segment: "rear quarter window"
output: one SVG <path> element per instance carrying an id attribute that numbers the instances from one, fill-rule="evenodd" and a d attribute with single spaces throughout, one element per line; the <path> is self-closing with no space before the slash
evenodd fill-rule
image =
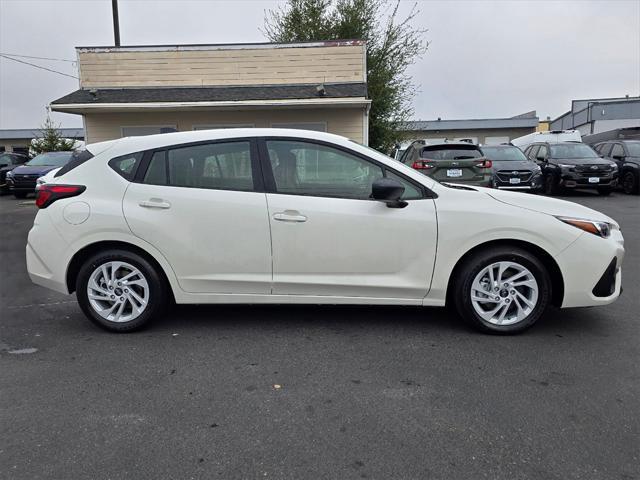
<path id="1" fill-rule="evenodd" d="M 134 176 L 143 156 L 142 152 L 129 154 L 114 158 L 109 161 L 109 166 L 117 173 L 128 181 L 133 181 Z"/>

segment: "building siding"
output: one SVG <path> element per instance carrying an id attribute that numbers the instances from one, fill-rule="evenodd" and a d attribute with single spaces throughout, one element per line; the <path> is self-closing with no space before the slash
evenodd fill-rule
<path id="1" fill-rule="evenodd" d="M 97 51 L 93 49 L 78 49 L 81 88 L 166 86 L 261 85 L 319 83 L 365 82 L 364 44 L 336 46 L 298 46 L 274 48 L 205 49 L 152 51 L 144 50 L 115 50 Z"/>
<path id="2" fill-rule="evenodd" d="M 363 109 L 359 108 L 330 109 L 326 108 L 313 110 L 307 109 L 232 111 L 196 111 L 139 113 L 135 112 L 125 113 L 97 113 L 84 115 L 86 140 L 88 144 L 122 137 L 122 126 L 173 126 L 179 131 L 189 131 L 198 125 L 218 125 L 251 124 L 259 128 L 267 128 L 276 123 L 313 123 L 324 122 L 327 126 L 327 132 L 344 136 L 360 143 L 364 143 L 363 118 L 365 114 Z"/>

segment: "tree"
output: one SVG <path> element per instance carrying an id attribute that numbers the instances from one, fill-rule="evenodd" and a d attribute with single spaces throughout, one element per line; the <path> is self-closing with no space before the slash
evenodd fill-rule
<path id="1" fill-rule="evenodd" d="M 422 38 L 426 30 L 413 27 L 412 22 L 419 12 L 415 5 L 404 19 L 397 18 L 400 0 L 299 0 L 287 0 L 286 6 L 266 12 L 264 33 L 271 42 L 315 41 L 345 39 L 361 39 L 366 41 L 368 96 L 372 100 L 369 118 L 369 146 L 388 153 L 403 136 L 401 128 L 414 113 L 411 103 L 416 89 L 406 71 L 427 49 L 428 43 Z"/>
<path id="2" fill-rule="evenodd" d="M 76 144 L 76 140 L 63 138 L 58 125 L 55 124 L 48 113 L 46 119 L 41 128 L 41 134 L 36 136 L 31 142 L 30 153 L 35 156 L 41 153 L 57 151 L 69 151 L 74 150 Z"/>

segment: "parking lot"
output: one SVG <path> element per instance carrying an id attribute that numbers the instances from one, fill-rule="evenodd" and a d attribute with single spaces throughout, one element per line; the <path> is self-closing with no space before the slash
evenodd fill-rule
<path id="1" fill-rule="evenodd" d="M 35 213 L 34 201 L 0 198 L 0 478 L 349 478 L 640 479 L 640 203 L 637 196 L 576 193 L 567 198 L 607 213 L 620 222 L 626 241 L 623 296 L 609 307 L 548 312 L 535 327 L 519 337 L 495 337 L 472 332 L 446 310 L 390 307 L 248 306 L 175 307 L 146 331 L 125 335 L 108 334 L 87 321 L 72 298 L 59 295 L 29 283 L 24 262 L 24 244 Z"/>

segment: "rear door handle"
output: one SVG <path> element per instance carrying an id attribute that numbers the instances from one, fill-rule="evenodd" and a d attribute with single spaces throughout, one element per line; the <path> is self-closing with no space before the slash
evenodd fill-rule
<path id="1" fill-rule="evenodd" d="M 306 222 L 307 217 L 301 214 L 295 210 L 286 210 L 283 212 L 278 212 L 273 215 L 274 220 L 280 221 L 291 222 L 299 223 Z"/>
<path id="2" fill-rule="evenodd" d="M 141 201 L 139 204 L 139 206 L 147 208 L 168 209 L 171 207 L 171 204 L 161 199 L 156 198 L 152 198 L 152 199 Z"/>

